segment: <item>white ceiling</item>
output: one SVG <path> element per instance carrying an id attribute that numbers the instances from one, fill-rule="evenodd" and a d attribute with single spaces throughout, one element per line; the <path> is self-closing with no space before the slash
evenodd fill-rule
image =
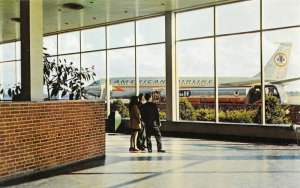
<path id="1" fill-rule="evenodd" d="M 209 6 L 209 5 L 233 2 L 242 0 L 43 0 L 44 2 L 44 34 L 59 32 L 85 27 L 90 27 L 98 25 L 141 17 L 163 13 L 172 10 L 179 10 L 192 8 Z M 18 39 L 20 35 L 19 28 L 19 23 L 12 21 L 11 18 L 16 17 L 20 17 L 19 12 L 19 0 L 0 0 L 0 42 L 10 41 Z M 84 6 L 84 9 L 78 10 L 71 10 L 63 7 L 62 4 L 71 2 L 74 3 L 78 3 Z"/>

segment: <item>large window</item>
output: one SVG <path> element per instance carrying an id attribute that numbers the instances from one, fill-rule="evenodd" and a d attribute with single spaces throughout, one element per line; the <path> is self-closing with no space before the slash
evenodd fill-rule
<path id="1" fill-rule="evenodd" d="M 217 38 L 216 45 L 217 78 L 219 83 L 218 88 L 219 116 L 219 121 L 224 122 L 249 123 L 255 123 L 255 118 L 256 112 L 260 107 L 261 95 L 254 96 L 254 90 L 256 86 L 260 86 L 261 79 L 260 78 L 260 46 L 259 33 L 253 33 L 249 34 L 237 35 Z"/>
<path id="2" fill-rule="evenodd" d="M 300 27 L 299 0 L 253 0 L 206 7 L 196 10 L 178 12 L 175 17 L 176 29 L 176 58 L 179 93 L 172 93 L 180 97 L 180 120 L 209 121 L 239 123 L 269 123 L 273 124 L 290 123 L 296 123 L 300 120 L 298 111 L 300 94 L 299 65 Z M 93 67 L 96 74 L 95 78 L 84 85 L 87 89 L 91 89 L 89 99 L 103 99 L 110 95 L 111 101 L 119 100 L 126 104 L 132 95 L 151 92 L 164 112 L 166 99 L 166 85 L 165 64 L 166 60 L 165 49 L 165 24 L 165 16 L 156 17 L 67 33 L 44 37 L 44 46 L 50 55 L 51 60 L 65 59 L 79 69 Z M 17 84 L 20 80 L 20 42 L 0 44 L 0 83 L 2 88 Z M 269 113 L 270 101 L 277 104 L 279 109 L 276 117 Z M 283 120 L 275 122 L 268 121 L 270 118 Z M 2 94 L 1 99 L 6 98 Z M 262 82 L 265 88 L 261 87 Z M 162 118 L 166 115 L 162 113 Z"/>
<path id="3" fill-rule="evenodd" d="M 214 121 L 215 117 L 214 106 L 215 99 L 214 80 L 214 57 L 213 53 L 214 46 L 213 39 L 209 38 L 210 39 L 204 39 L 181 42 L 177 44 L 177 52 L 179 84 L 179 94 L 180 102 L 179 107 L 180 109 L 179 114 L 181 120 L 189 120 L 210 121 Z M 204 113 L 207 116 L 200 115 Z M 187 105 L 190 103 L 192 105 Z"/>
<path id="4" fill-rule="evenodd" d="M 215 81 L 218 85 L 211 84 L 211 90 L 206 90 L 206 95 L 193 95 L 194 89 L 190 84 L 183 89 L 181 82 L 179 86 L 179 97 L 186 97 L 188 104 L 184 107 L 180 106 L 180 119 L 191 120 L 226 122 L 237 123 L 257 123 L 278 124 L 295 123 L 300 120 L 298 110 L 300 94 L 299 66 L 296 60 L 300 58 L 298 46 L 300 36 L 299 25 L 300 21 L 299 10 L 300 3 L 296 0 L 253 0 L 216 6 L 212 8 L 205 8 L 176 14 L 177 54 L 178 76 L 180 81 L 187 77 L 199 79 L 212 77 L 211 83 Z M 212 114 L 216 103 L 218 107 L 218 120 Z M 215 90 L 218 94 L 218 100 L 214 100 Z M 196 90 L 200 91 L 204 89 L 198 86 Z M 264 83 L 264 88 L 260 87 L 262 82 Z M 265 71 L 261 75 L 261 69 Z M 180 105 L 184 104 L 180 99 Z M 262 8 L 262 15 L 259 14 Z M 260 76 L 264 77 L 263 82 Z M 213 75 L 217 76 L 215 80 Z"/>
<path id="5" fill-rule="evenodd" d="M 0 94 L 0 100 L 11 100 L 12 98 L 8 95 L 8 91 L 9 89 L 13 89 L 18 85 L 20 84 L 20 42 L 10 42 L 12 43 L 0 44 L 0 91 L 2 91 Z"/>
<path id="6" fill-rule="evenodd" d="M 96 52 L 82 53 L 81 58 L 81 67 L 84 69 L 88 68 L 90 70 L 94 71 L 95 75 L 93 79 L 92 79 L 88 82 L 86 82 L 84 86 L 87 93 L 86 97 L 89 99 L 97 99 L 102 98 L 100 99 L 105 99 L 107 98 L 106 89 L 106 52 L 104 51 L 98 51 Z"/>
<path id="7" fill-rule="evenodd" d="M 299 119 L 299 114 L 297 110 L 300 104 L 300 71 L 299 73 L 300 67 L 299 63 L 300 55 L 300 28 L 293 29 L 285 29 L 273 31 L 263 32 L 263 63 L 265 67 L 264 74 L 265 72 L 265 85 L 272 85 L 272 88 L 266 88 L 267 102 L 269 103 L 273 101 L 270 97 L 274 97 L 279 99 L 279 104 L 283 106 L 284 112 L 280 111 L 286 115 L 289 119 L 283 119 L 282 116 L 278 119 L 271 118 L 268 116 L 266 116 L 266 123 L 270 124 L 277 123 L 296 123 Z M 281 113 L 277 108 L 272 109 L 268 109 L 266 105 L 266 112 L 268 115 L 274 113 L 274 111 Z M 295 81 L 291 80 L 295 79 Z"/>
<path id="8" fill-rule="evenodd" d="M 158 103 L 159 107 L 161 118 L 164 119 L 166 114 L 166 93 L 165 60 L 165 44 L 160 44 L 158 45 L 154 45 L 142 46 L 137 48 L 137 62 L 138 68 L 137 70 L 138 74 L 139 88 L 139 93 L 144 94 L 151 93 L 152 97 L 152 101 Z"/>
<path id="9" fill-rule="evenodd" d="M 92 69 L 95 73 L 94 79 L 92 79 L 83 85 L 86 91 L 85 96 L 88 99 L 109 99 L 112 104 L 114 102 L 127 104 L 131 96 L 141 93 L 145 94 L 149 92 L 154 93 L 157 89 L 162 95 L 158 102 L 161 102 L 161 110 L 165 110 L 165 47 L 164 43 L 165 39 L 165 16 L 159 16 L 157 17 L 140 20 L 133 22 L 129 22 L 102 27 L 73 32 L 65 33 L 44 37 L 44 47 L 48 49 L 44 51 L 50 54 L 49 61 L 60 61 L 70 63 L 79 70 L 83 71 L 87 68 Z M 154 82 L 150 88 L 147 84 L 155 79 L 162 81 L 158 83 Z M 122 116 L 127 117 L 126 111 Z M 110 98 L 106 98 L 109 94 Z M 164 118 L 166 114 L 162 114 Z M 45 89 L 45 94 L 48 92 Z M 107 90 L 107 84 L 109 83 Z"/>
<path id="10" fill-rule="evenodd" d="M 135 59 L 134 48 L 126 48 L 124 49 L 110 50 L 106 53 L 108 53 L 108 57 L 109 77 L 110 81 L 111 99 L 122 99 L 123 103 L 128 103 L 131 96 L 136 95 L 135 72 Z M 111 100 L 112 103 L 115 100 Z"/>

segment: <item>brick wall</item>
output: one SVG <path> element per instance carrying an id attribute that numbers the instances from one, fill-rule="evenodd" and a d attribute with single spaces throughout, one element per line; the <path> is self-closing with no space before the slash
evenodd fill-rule
<path id="1" fill-rule="evenodd" d="M 94 157 L 104 156 L 105 152 L 105 106 L 103 102 L 87 101 L 53 101 L 48 102 L 38 102 L 0 103 L 0 181 L 9 179 L 15 177 L 29 174 L 55 167 Z"/>

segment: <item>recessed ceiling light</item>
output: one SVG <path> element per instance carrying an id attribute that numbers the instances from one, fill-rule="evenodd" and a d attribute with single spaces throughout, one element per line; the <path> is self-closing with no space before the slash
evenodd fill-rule
<path id="1" fill-rule="evenodd" d="M 15 17 L 10 19 L 12 20 L 10 21 L 16 22 L 20 22 L 20 18 L 19 17 Z"/>
<path id="2" fill-rule="evenodd" d="M 84 6 L 80 4 L 76 3 L 66 3 L 62 5 L 64 6 L 63 7 L 74 10 L 79 10 L 84 8 Z"/>

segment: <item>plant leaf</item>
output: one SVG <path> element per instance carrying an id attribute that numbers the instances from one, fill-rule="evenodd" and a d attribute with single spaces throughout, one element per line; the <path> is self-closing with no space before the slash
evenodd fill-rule
<path id="1" fill-rule="evenodd" d="M 65 89 L 62 93 L 61 97 L 64 97 L 67 93 L 67 91 Z"/>
<path id="2" fill-rule="evenodd" d="M 11 98 L 12 96 L 12 90 L 10 89 L 8 89 L 8 94 Z"/>

